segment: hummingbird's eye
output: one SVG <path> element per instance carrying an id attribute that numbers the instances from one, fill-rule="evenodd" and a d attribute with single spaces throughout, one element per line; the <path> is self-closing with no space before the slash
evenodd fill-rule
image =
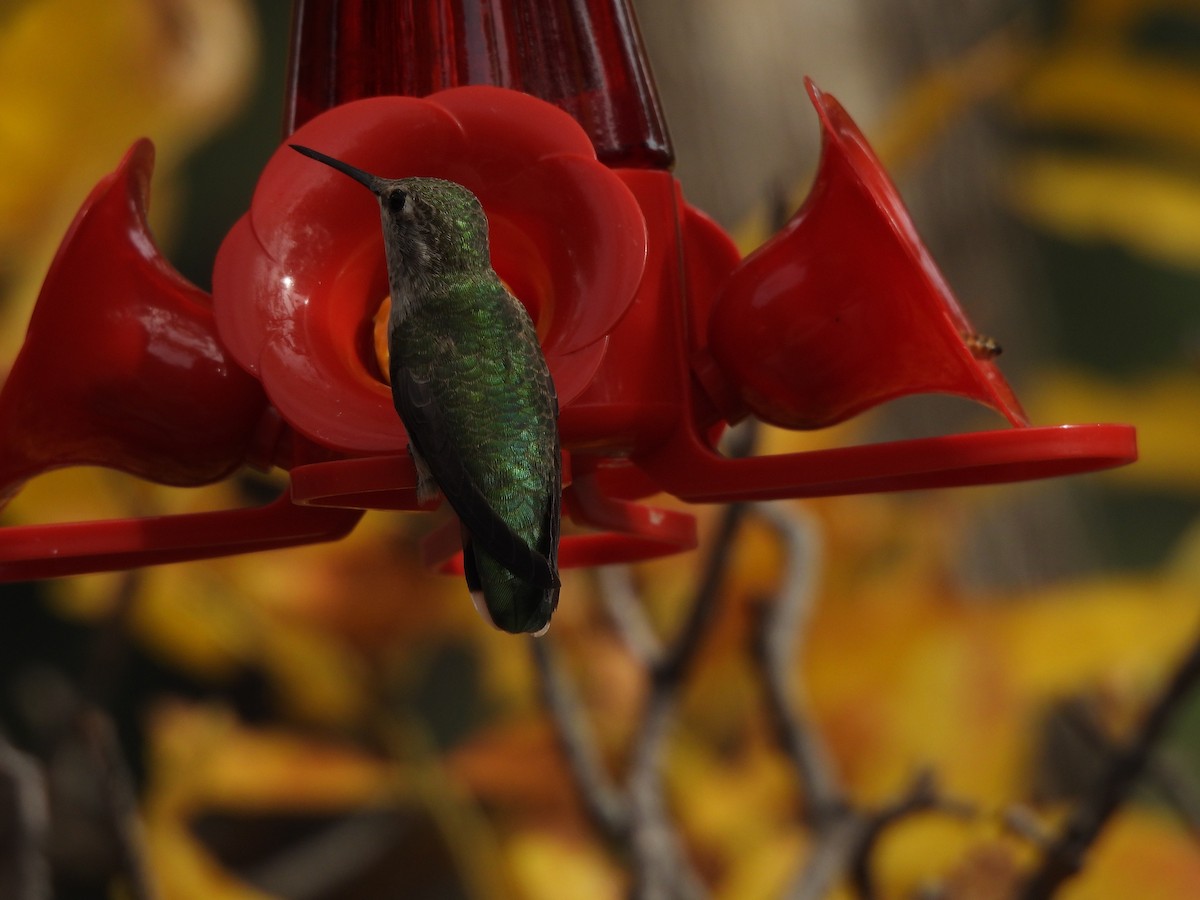
<path id="1" fill-rule="evenodd" d="M 407 202 L 407 193 L 402 190 L 395 190 L 388 195 L 386 201 L 389 210 L 394 213 L 398 213 L 403 211 Z"/>

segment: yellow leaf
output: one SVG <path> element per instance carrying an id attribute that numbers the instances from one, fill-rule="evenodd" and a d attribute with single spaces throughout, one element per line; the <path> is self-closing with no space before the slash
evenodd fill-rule
<path id="1" fill-rule="evenodd" d="M 0 22 L 0 170 L 20 175 L 0 182 L 0 249 L 28 246 L 23 242 L 57 209 L 76 205 L 95 178 L 110 168 L 136 138 L 149 134 L 169 160 L 228 115 L 245 89 L 254 56 L 251 22 L 245 4 L 232 0 L 171 0 L 165 3 L 142 0 L 116 0 L 100 5 L 83 0 L 41 0 L 27 4 Z"/>
<path id="2" fill-rule="evenodd" d="M 768 739 L 745 738 L 737 750 L 725 753 L 715 752 L 711 743 L 681 735 L 670 749 L 664 774 L 673 810 L 694 849 L 705 858 L 732 866 L 765 843 L 794 830 L 799 814 L 799 795 L 795 774 Z"/>
<path id="3" fill-rule="evenodd" d="M 1010 884 L 1017 876 L 1021 862 L 1029 857 L 1027 849 L 998 834 L 996 825 L 989 820 L 963 821 L 941 814 L 912 815 L 898 822 L 884 833 L 873 857 L 873 873 L 883 888 L 882 895 L 889 897 L 906 897 L 915 895 L 928 885 L 946 883 L 953 892 L 948 895 L 956 900 L 989 900 L 1014 894 L 991 895 L 981 892 L 980 879 L 988 875 L 998 882 L 1006 878 Z"/>
<path id="4" fill-rule="evenodd" d="M 1114 482 L 1164 490 L 1195 492 L 1200 489 L 1200 466 L 1195 465 L 1200 442 L 1200 376 L 1181 372 L 1120 380 L 1065 370 L 1053 370 L 1040 374 L 1026 404 L 1037 421 L 1127 422 L 1136 426 L 1140 460 L 1136 464 L 1114 470 L 1103 477 Z M 1198 217 L 1195 232 L 1200 236 L 1200 221 Z"/>
<path id="5" fill-rule="evenodd" d="M 733 862 L 731 869 L 715 895 L 720 900 L 753 900 L 788 896 L 784 891 L 794 880 L 805 863 L 811 848 L 797 831 L 771 834 L 758 842 Z M 836 889 L 821 900 L 844 900 L 852 895 L 842 889 Z"/>
<path id="6" fill-rule="evenodd" d="M 215 706 L 192 706 L 176 702 L 158 709 L 151 721 L 152 799 L 176 811 L 191 810 L 204 805 L 246 810 L 275 809 L 339 809 L 367 804 L 395 789 L 396 773 L 391 766 L 347 744 L 330 741 L 304 740 L 284 730 L 252 729 L 240 725 L 232 714 Z"/>
<path id="7" fill-rule="evenodd" d="M 1095 689 L 1115 691 L 1124 708 L 1136 710 L 1200 626 L 1200 611 L 1191 586 L 1159 577 L 1081 580 L 1018 597 L 972 600 L 935 582 L 911 583 L 891 592 L 878 586 L 875 594 L 823 596 L 809 629 L 803 664 L 816 718 L 847 784 L 862 799 L 879 803 L 893 795 L 917 767 L 931 765 L 949 792 L 993 805 L 1010 801 L 1028 789 L 1026 763 L 1035 726 L 1049 704 L 1067 695 Z"/>
<path id="8" fill-rule="evenodd" d="M 151 720 L 150 775 L 144 806 L 146 843 L 150 865 L 167 900 L 271 900 L 236 879 L 205 852 L 189 829 L 190 817 L 203 810 L 335 810 L 361 808 L 394 794 L 398 783 L 394 769 L 345 745 L 301 740 L 283 732 L 255 731 L 241 727 L 230 713 L 216 708 L 178 704 L 162 707 Z"/>
<path id="9" fill-rule="evenodd" d="M 1184 828 L 1160 814 L 1135 808 L 1121 813 L 1107 827 L 1087 858 L 1081 875 L 1066 885 L 1060 893 L 1062 900 L 1109 900 L 1113 898 L 1136 898 L 1140 900 L 1191 900 L 1200 895 L 1200 858 L 1194 838 Z"/>
<path id="10" fill-rule="evenodd" d="M 523 888 L 522 896 L 528 900 L 558 900 L 568 896 L 573 900 L 617 900 L 624 895 L 625 878 L 592 842 L 537 832 L 527 832 L 514 837 L 506 846 L 506 857 L 515 881 Z"/>
<path id="11" fill-rule="evenodd" d="M 7 174 L 0 182 L 0 275 L 6 276 L 4 303 L 0 308 L 0 361 L 14 358 L 46 269 L 73 214 L 99 178 L 112 170 L 134 140 L 147 135 L 156 143 L 157 161 L 152 221 L 158 229 L 169 206 L 170 172 L 193 146 L 232 114 L 248 88 L 255 61 L 254 23 L 245 0 L 118 0 L 99 4 L 83 0 L 30 0 L 0 17 L 0 170 Z"/>
<path id="12" fill-rule="evenodd" d="M 1136 55 L 1124 49 L 1128 39 L 1114 33 L 1097 40 L 1080 40 L 1049 54 L 1023 83 L 1014 101 L 1014 113 L 1029 124 L 1079 130 L 1126 140 L 1156 141 L 1167 147 L 1200 154 L 1200 78 L 1194 69 L 1145 54 Z"/>
<path id="13" fill-rule="evenodd" d="M 1186 175 L 1166 170 L 1148 163 L 1116 158 L 1095 158 L 1047 152 L 1029 154 L 1015 163 L 1011 178 L 1010 200 L 1017 211 L 1040 227 L 1078 241 L 1114 242 L 1145 256 L 1171 265 L 1200 268 L 1200 181 Z"/>
<path id="14" fill-rule="evenodd" d="M 1108 576 L 1053 587 L 1009 605 L 994 624 L 1005 652 L 1004 664 L 1014 689 L 1024 695 L 1044 701 L 1100 683 L 1154 684 L 1191 641 L 1200 625 L 1200 609 L 1194 589 L 1154 577 Z"/>

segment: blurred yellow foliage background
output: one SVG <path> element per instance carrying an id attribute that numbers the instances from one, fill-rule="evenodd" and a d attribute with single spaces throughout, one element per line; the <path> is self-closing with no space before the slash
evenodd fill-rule
<path id="1" fill-rule="evenodd" d="M 779 504 L 822 538 L 813 604 L 792 671 L 841 786 L 863 808 L 886 805 L 926 768 L 955 807 L 905 816 L 883 832 L 869 860 L 881 897 L 1007 898 L 1042 849 L 1005 818 L 1019 807 L 1052 831 L 1116 743 L 1128 735 L 1200 628 L 1200 526 L 1196 525 L 1200 425 L 1200 7 L 1170 0 L 1040 0 L 1035 4 L 973 3 L 975 28 L 938 28 L 948 4 L 858 2 L 836 15 L 817 3 L 793 3 L 830 29 L 852 16 L 859 44 L 804 37 L 823 88 L 837 94 L 843 76 L 869 109 L 862 123 L 897 177 L 952 284 L 990 282 L 990 266 L 1023 276 L 984 292 L 983 319 L 1013 329 L 1013 381 L 1036 423 L 1114 421 L 1137 424 L 1143 460 L 1130 469 L 1059 483 Z M 628 861 L 596 835 L 543 704 L 527 643 L 482 625 L 458 581 L 428 572 L 416 549 L 429 517 L 373 514 L 338 544 L 31 585 L 3 586 L 0 712 L 9 739 L 55 760 L 55 739 L 80 695 L 109 707 L 137 783 L 147 865 L 163 898 L 357 897 L 620 898 L 629 888 Z M 278 138 L 287 19 L 283 4 L 237 0 L 20 0 L 0 8 L 0 348 L 0 361 L 15 356 L 41 276 L 79 201 L 140 134 L 159 149 L 152 206 L 157 235 L 184 273 L 204 286 L 216 243 L 247 203 L 256 173 Z M 776 533 L 753 509 L 737 539 L 718 607 L 683 692 L 662 763 L 665 801 L 692 863 L 715 898 L 780 898 L 815 847 L 797 774 L 775 735 L 752 642 L 789 562 Z M 738 59 L 699 58 L 691 43 L 664 38 L 670 24 L 730 23 L 712 3 L 636 2 L 676 137 L 684 190 L 752 247 L 769 231 L 767 189 L 731 204 L 719 171 L 757 163 L 690 140 L 720 119 L 697 78 L 737 80 Z M 615 629 L 595 573 L 569 571 L 553 633 L 605 767 L 626 772 L 648 690 L 646 670 Z M 1200 824 L 1158 778 L 1117 815 L 1063 898 L 1200 897 Z M 168 491 L 95 470 L 70 470 L 33 481 L 0 518 L 2 525 L 247 505 L 278 484 L 252 475 L 198 491 Z M 683 618 L 721 511 L 699 508 L 702 551 L 635 566 L 628 576 L 655 630 L 669 635 Z M 821 435 L 762 429 L 760 453 L 891 437 L 913 427 L 1001 427 L 983 416 L 898 405 Z M 52 855 L 62 896 L 118 896 L 120 877 L 84 811 L 52 810 L 83 824 L 54 834 Z M 1192 698 L 1165 748 L 1187 783 L 1200 779 L 1200 700 Z M 809 144 L 762 182 L 799 199 L 816 158 Z M 876 55 L 929 18 L 945 42 L 910 40 L 884 79 Z M 1100 743 L 1062 739 L 1063 710 L 1085 709 Z M 973 190 L 989 198 L 956 224 L 954 198 Z M 950 177 L 971 159 L 989 160 L 967 189 Z M 953 236 L 1003 232 L 966 253 Z M 775 3 L 760 0 L 766 23 L 791 22 Z M 754 126 L 765 135 L 790 126 L 767 119 Z M 829 896 L 855 897 L 848 882 Z"/>

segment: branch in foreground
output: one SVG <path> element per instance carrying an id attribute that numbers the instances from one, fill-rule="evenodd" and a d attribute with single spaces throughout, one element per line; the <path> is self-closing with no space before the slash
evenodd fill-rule
<path id="1" fill-rule="evenodd" d="M 617 789 L 602 765 L 581 706 L 565 672 L 545 638 L 534 640 L 533 655 L 541 680 L 543 697 L 585 807 L 600 831 L 628 855 L 632 876 L 632 897 L 642 900 L 700 900 L 708 892 L 692 865 L 668 813 L 662 781 L 663 755 L 682 689 L 715 616 L 736 537 L 747 514 L 747 504 L 734 503 L 723 510 L 698 583 L 674 638 L 660 641 L 651 628 L 625 574 L 618 570 L 602 572 L 598 580 L 602 599 L 614 625 L 634 660 L 646 671 L 649 688 L 638 725 L 624 785 Z M 751 452 L 756 432 L 752 424 L 732 432 L 731 455 L 744 456 Z"/>
<path id="2" fill-rule="evenodd" d="M 755 513 L 775 529 L 784 545 L 786 563 L 777 597 L 763 606 L 754 648 L 764 682 L 767 704 L 783 749 L 791 761 L 804 795 L 805 815 L 812 839 L 811 851 L 784 895 L 791 900 L 819 900 L 827 895 L 836 883 L 848 876 L 860 897 L 870 900 L 877 895 L 870 863 L 881 836 L 895 824 L 912 815 L 935 810 L 957 816 L 976 816 L 974 807 L 945 798 L 937 789 L 932 772 L 922 772 L 891 802 L 875 810 L 854 808 L 841 785 L 821 735 L 812 718 L 804 691 L 794 683 L 817 585 L 820 539 L 815 523 L 797 509 L 761 503 L 754 506 Z"/>
<path id="3" fill-rule="evenodd" d="M 1125 801 L 1150 762 L 1153 753 L 1172 717 L 1200 680 L 1200 635 L 1198 637 L 1147 714 L 1132 741 L 1111 759 L 1096 789 L 1079 803 L 1057 839 L 1049 848 L 1040 867 L 1027 882 L 1021 895 L 1024 900 L 1045 900 L 1081 870 L 1087 853 L 1112 816 Z"/>
<path id="4" fill-rule="evenodd" d="M 790 900 L 823 900 L 851 867 L 854 854 L 862 844 L 867 825 L 864 818 L 848 810 L 844 815 L 826 827 L 816 838 L 808 857 L 793 882 L 783 895 Z"/>
<path id="5" fill-rule="evenodd" d="M 1147 761 L 1144 775 L 1148 783 L 1177 814 L 1195 836 L 1200 837 L 1200 791 L 1187 767 L 1179 760 L 1158 748 Z M 1091 746 L 1110 760 L 1115 752 L 1119 752 L 1119 744 L 1102 727 L 1093 713 L 1077 704 L 1071 706 L 1064 715 L 1065 721 Z"/>
<path id="6" fill-rule="evenodd" d="M 774 528 L 784 543 L 786 565 L 777 599 L 765 607 L 756 635 L 755 652 L 761 666 L 769 709 L 783 747 L 793 764 L 804 790 L 805 818 L 814 831 L 821 832 L 841 818 L 847 810 L 847 804 L 818 729 L 812 724 L 807 696 L 793 686 L 793 675 L 796 671 L 818 581 L 818 564 L 821 548 L 818 530 L 809 517 L 797 510 L 761 503 L 754 505 L 755 513 Z"/>
<path id="7" fill-rule="evenodd" d="M 749 507 L 743 502 L 734 502 L 726 506 L 722 512 L 714 540 L 706 559 L 698 587 L 677 635 L 652 670 L 652 682 L 657 688 L 674 694 L 685 680 L 697 655 L 703 638 L 711 624 L 724 583 L 736 536 L 745 519 Z"/>
<path id="8" fill-rule="evenodd" d="M 642 900 L 672 897 L 691 900 L 706 897 L 708 892 L 690 862 L 676 830 L 670 824 L 663 795 L 661 772 L 665 743 L 678 705 L 678 696 L 696 660 L 704 640 L 713 623 L 738 535 L 744 523 L 750 506 L 737 501 L 723 508 L 715 535 L 704 560 L 702 572 L 681 626 L 650 669 L 650 689 L 631 759 L 628 788 L 633 813 L 631 843 L 634 878 L 633 897 Z M 738 459 L 752 454 L 758 430 L 752 419 L 729 432 L 729 455 Z"/>
<path id="9" fill-rule="evenodd" d="M 44 781 L 39 764 L 0 737 L 0 896 L 17 900 L 44 900 L 52 895 L 45 851 L 49 827 L 49 814 Z"/>
<path id="10" fill-rule="evenodd" d="M 826 896 L 850 866 L 855 851 L 862 842 L 867 823 L 850 809 L 819 731 L 812 721 L 805 691 L 795 686 L 794 676 L 798 668 L 818 580 L 821 542 L 815 522 L 799 510 L 760 502 L 754 506 L 754 513 L 774 528 L 784 546 L 785 568 L 775 600 L 763 603 L 752 650 L 762 673 L 767 706 L 781 746 L 791 761 L 803 792 L 804 817 L 811 831 L 813 844 L 805 862 L 784 894 L 791 900 L 818 900 Z"/>
<path id="11" fill-rule="evenodd" d="M 585 810 L 595 827 L 610 841 L 621 845 L 627 841 L 630 825 L 629 801 L 616 788 L 600 760 L 595 739 L 584 714 L 577 694 L 557 655 L 552 640 L 547 637 L 530 638 L 531 653 L 538 673 L 543 701 L 549 713 Z"/>
<path id="12" fill-rule="evenodd" d="M 873 900 L 878 894 L 872 869 L 873 857 L 880 839 L 891 826 L 912 815 L 938 808 L 941 803 L 932 771 L 926 770 L 917 774 L 908 787 L 898 798 L 870 815 L 864 815 L 859 844 L 855 849 L 850 864 L 851 880 L 859 896 L 865 900 Z"/>
<path id="13" fill-rule="evenodd" d="M 638 597 L 629 566 L 603 566 L 595 570 L 598 591 L 609 618 L 616 629 L 624 645 L 640 664 L 649 669 L 658 664 L 663 652 L 659 638 L 652 628 Z"/>
<path id="14" fill-rule="evenodd" d="M 121 864 L 125 874 L 127 893 L 132 900 L 153 900 L 158 896 L 147 864 L 143 837 L 134 786 L 110 719 L 95 707 L 81 710 L 79 722 L 81 736 L 94 761 L 105 800 L 106 809 L 121 856 Z"/>
<path id="15" fill-rule="evenodd" d="M 643 900 L 662 897 L 699 898 L 708 893 L 688 860 L 677 833 L 670 825 L 663 796 L 661 771 L 664 748 L 677 705 L 678 696 L 696 658 L 704 638 L 712 624 L 737 535 L 746 517 L 747 505 L 734 502 L 723 509 L 717 531 L 706 558 L 702 574 L 680 628 L 650 670 L 650 686 L 631 759 L 627 785 L 632 815 L 631 849 L 634 880 L 633 897 Z"/>

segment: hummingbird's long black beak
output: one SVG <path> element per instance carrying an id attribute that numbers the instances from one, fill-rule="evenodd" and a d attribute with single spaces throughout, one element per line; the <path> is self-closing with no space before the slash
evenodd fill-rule
<path id="1" fill-rule="evenodd" d="M 365 186 L 374 193 L 379 194 L 382 179 L 339 160 L 304 146 L 293 144 L 288 144 L 292 149 L 304 155 L 321 162 L 335 169 L 352 178 Z"/>

